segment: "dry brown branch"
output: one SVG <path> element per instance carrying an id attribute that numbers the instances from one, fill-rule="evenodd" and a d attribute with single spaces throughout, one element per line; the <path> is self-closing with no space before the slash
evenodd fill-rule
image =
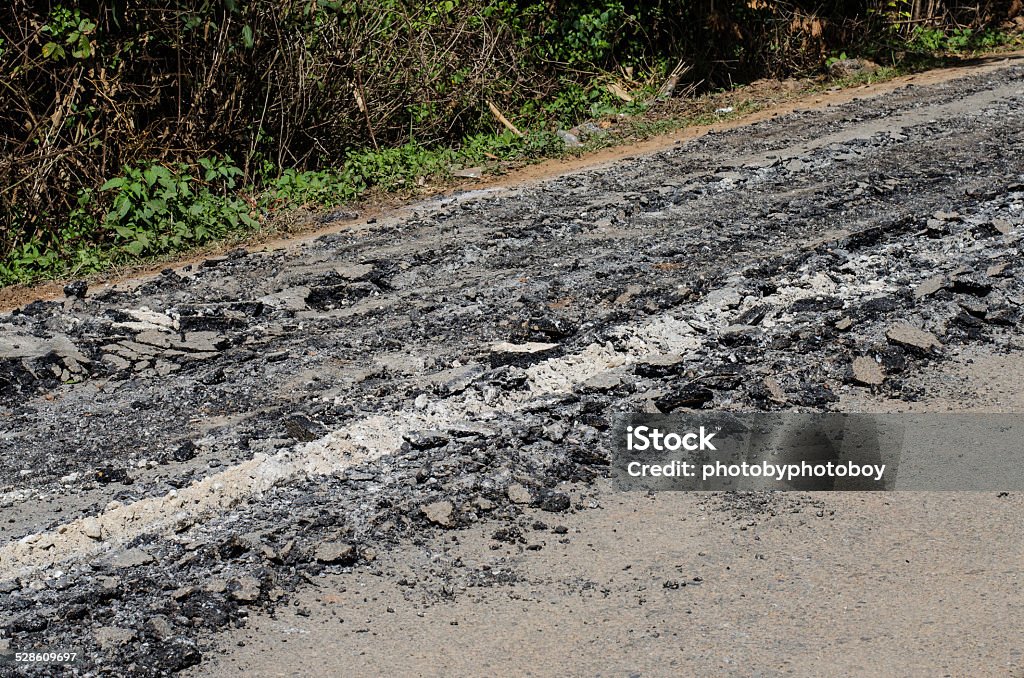
<path id="1" fill-rule="evenodd" d="M 509 121 L 495 105 L 490 101 L 486 101 L 487 105 L 490 111 L 499 122 L 510 131 L 519 136 L 523 136 L 523 134 L 513 123 Z"/>

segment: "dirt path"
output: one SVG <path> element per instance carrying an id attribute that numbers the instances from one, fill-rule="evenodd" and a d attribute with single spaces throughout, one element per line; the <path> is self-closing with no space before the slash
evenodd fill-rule
<path id="1" fill-rule="evenodd" d="M 894 411 L 904 409 L 1021 411 L 1021 235 L 1024 216 L 1024 67 L 1012 61 L 810 110 L 805 109 L 693 138 L 666 150 L 520 186 L 458 194 L 281 249 L 242 251 L 68 299 L 37 301 L 0 317 L 0 555 L 0 620 L 8 646 L 81 647 L 86 671 L 155 676 L 185 670 L 222 675 L 303 675 L 324 666 L 334 675 L 364 675 L 384 668 L 415 674 L 701 674 L 862 673 L 1006 675 L 1019 667 L 1021 508 L 1018 495 L 621 495 L 605 486 L 609 420 L 614 413 L 681 409 Z M 892 332 L 907 323 L 928 333 L 937 346 Z M 589 663 L 568 663 L 565 647 L 585 648 Z M 853 366 L 859 356 L 878 366 L 866 377 Z"/>

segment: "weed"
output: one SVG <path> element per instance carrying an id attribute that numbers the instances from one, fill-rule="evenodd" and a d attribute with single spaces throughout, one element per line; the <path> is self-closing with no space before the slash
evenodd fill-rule
<path id="1" fill-rule="evenodd" d="M 155 162 L 135 167 L 126 167 L 121 175 L 105 182 L 99 189 L 112 195 L 112 207 L 101 220 L 102 228 L 110 234 L 114 248 L 134 257 L 145 257 L 197 246 L 241 228 L 254 228 L 259 225 L 246 201 L 231 194 L 242 171 L 226 158 L 201 158 L 197 169 L 202 171 L 202 178 L 194 176 L 191 168 L 183 163 L 167 166 Z"/>
<path id="2" fill-rule="evenodd" d="M 967 27 L 960 27 L 950 30 L 920 25 L 913 30 L 907 42 L 907 46 L 910 50 L 927 54 L 960 54 L 980 52 L 995 49 L 1014 42 L 1016 36 L 997 30 L 977 30 Z"/>

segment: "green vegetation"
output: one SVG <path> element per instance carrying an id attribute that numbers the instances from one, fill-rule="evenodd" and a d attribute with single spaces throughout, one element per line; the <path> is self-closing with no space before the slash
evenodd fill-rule
<path id="1" fill-rule="evenodd" d="M 918 26 L 911 32 L 907 45 L 909 50 L 931 55 L 940 54 L 969 54 L 987 51 L 1013 43 L 1018 37 L 1001 31 L 989 29 L 978 30 L 967 27 L 960 27 L 949 30 L 934 27 Z"/>
<path id="2" fill-rule="evenodd" d="M 536 132 L 524 138 L 507 132 L 469 136 L 457 150 L 445 147 L 428 149 L 412 142 L 396 148 L 350 152 L 339 170 L 297 170 L 290 168 L 256 186 L 238 184 L 244 172 L 229 157 L 199 157 L 195 167 L 180 162 L 170 165 L 153 162 L 123 168 L 120 174 L 101 185 L 97 192 L 83 188 L 63 227 L 52 234 L 46 245 L 33 239 L 16 247 L 0 265 L 0 281 L 5 283 L 89 273 L 117 265 L 182 251 L 259 228 L 261 218 L 275 210 L 301 206 L 331 206 L 354 202 L 370 189 L 392 192 L 416 185 L 421 178 L 448 179 L 451 167 L 476 165 L 495 157 L 527 161 L 556 155 L 563 150 L 562 143 L 554 133 Z M 102 202 L 111 208 L 97 218 L 94 207 Z"/>
<path id="3" fill-rule="evenodd" d="M 536 0 L 330 0 L 175 0 L 160 3 L 105 0 L 61 4 L 14 0 L 0 11 L 0 276 L 0 284 L 80 274 L 175 253 L 259 230 L 275 212 L 297 206 L 322 207 L 351 203 L 371 191 L 402 191 L 450 178 L 453 168 L 550 157 L 566 151 L 555 131 L 615 113 L 641 114 L 676 63 L 688 64 L 687 79 L 708 91 L 765 76 L 806 75 L 822 71 L 827 53 L 870 55 L 891 70 L 909 55 L 967 54 L 1004 45 L 1010 38 L 991 27 L 998 17 L 975 7 L 953 10 L 931 20 L 906 0 L 879 0 L 855 6 L 836 0 L 820 3 L 588 0 L 549 3 Z M 693 117 L 630 123 L 639 135 L 702 119 Z M 527 134 L 516 135 L 498 121 L 497 109 Z M 585 149 L 609 142 L 593 139 Z"/>

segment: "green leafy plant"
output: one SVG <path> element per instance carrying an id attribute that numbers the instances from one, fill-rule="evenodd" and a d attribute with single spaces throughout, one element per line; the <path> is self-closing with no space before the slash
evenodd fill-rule
<path id="1" fill-rule="evenodd" d="M 259 223 L 252 215 L 250 205 L 240 198 L 229 195 L 229 190 L 236 188 L 236 179 L 242 172 L 227 158 L 202 158 L 198 164 L 203 173 L 202 179 L 195 177 L 188 165 L 181 163 L 168 166 L 156 163 L 125 167 L 121 175 L 105 182 L 99 190 L 111 195 L 111 208 L 102 219 L 102 225 L 111 235 L 115 247 L 134 257 L 150 256 L 201 244 L 235 230 L 258 227 Z"/>
<path id="2" fill-rule="evenodd" d="M 97 23 L 83 16 L 79 9 L 70 10 L 61 6 L 54 8 L 42 30 L 46 34 L 51 37 L 51 41 L 45 43 L 42 48 L 43 57 L 59 60 L 66 56 L 65 48 L 71 49 L 71 56 L 77 59 L 84 59 L 90 57 L 93 53 L 92 37 L 97 28 Z"/>
<path id="3" fill-rule="evenodd" d="M 268 208 L 303 205 L 337 205 L 353 200 L 359 195 L 362 187 L 353 184 L 349 178 L 340 173 L 328 170 L 316 171 L 311 170 L 302 172 L 290 168 L 284 171 L 281 176 L 268 182 L 260 198 L 261 204 Z"/>
<path id="4" fill-rule="evenodd" d="M 84 190 L 77 196 L 76 205 L 63 227 L 45 237 L 38 236 L 17 246 L 6 259 L 0 259 L 0 285 L 29 281 L 44 277 L 53 277 L 61 275 L 74 275 L 98 271 L 108 264 L 109 260 L 102 248 L 92 240 L 98 228 L 96 220 L 91 213 L 94 193 L 90 190 Z"/>
<path id="5" fill-rule="evenodd" d="M 914 29 L 907 41 L 907 45 L 911 50 L 922 53 L 935 54 L 947 53 L 952 54 L 968 53 L 975 51 L 992 49 L 1013 42 L 1013 36 L 997 30 L 977 30 L 967 27 L 959 27 L 948 31 L 941 28 L 921 26 Z"/>
<path id="6" fill-rule="evenodd" d="M 848 59 L 846 52 L 841 52 L 837 55 L 833 55 L 826 59 L 826 67 L 831 68 L 835 64 L 839 62 L 844 61 Z"/>

